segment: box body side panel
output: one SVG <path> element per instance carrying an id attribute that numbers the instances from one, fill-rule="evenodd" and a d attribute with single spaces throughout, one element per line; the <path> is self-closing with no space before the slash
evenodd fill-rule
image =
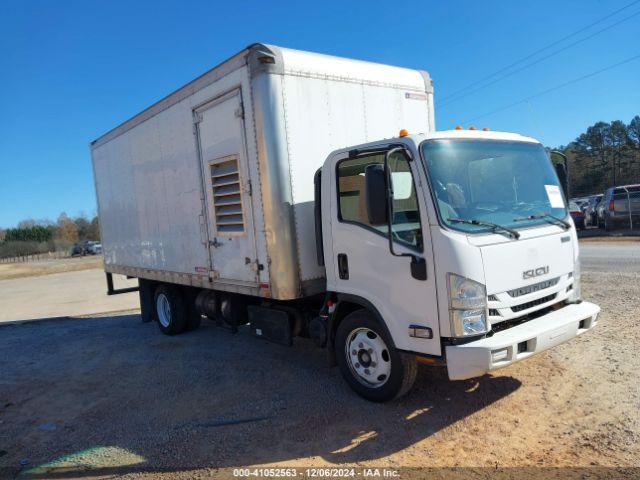
<path id="1" fill-rule="evenodd" d="M 413 133 L 433 130 L 433 89 L 418 71 L 260 45 L 249 49 L 246 60 L 237 57 L 193 82 L 94 142 L 92 152 L 106 270 L 116 272 L 131 272 L 154 279 L 166 278 L 181 283 L 290 300 L 323 289 L 324 270 L 317 262 L 314 220 L 314 173 L 335 149 L 396 136 L 401 127 Z M 216 248 L 210 258 L 210 232 L 207 227 L 207 209 L 197 137 L 194 133 L 194 110 L 237 88 L 241 88 L 251 208 L 260 284 L 245 285 L 241 282 L 225 285 L 215 274 L 216 255 L 234 255 L 232 249 Z M 275 64 L 267 68 L 259 62 L 265 51 L 274 53 Z"/>
<path id="2" fill-rule="evenodd" d="M 242 88 L 244 101 L 247 151 L 250 166 L 255 163 L 256 152 L 250 96 L 250 81 L 247 66 L 237 69 L 115 137 L 92 148 L 105 265 L 107 269 L 117 266 L 208 276 L 211 267 L 203 199 L 201 168 L 193 122 L 193 110 L 198 106 L 236 88 Z M 266 258 L 265 242 L 258 237 L 258 253 Z M 256 213 L 256 232 L 263 231 L 260 215 Z M 260 192 L 258 184 L 252 203 L 257 197 L 259 209 Z"/>
<path id="3" fill-rule="evenodd" d="M 431 131 L 432 94 L 428 92 L 419 73 L 415 72 L 419 80 L 409 85 L 402 85 L 394 76 L 395 69 L 390 68 L 379 82 L 351 79 L 345 80 L 314 74 L 285 74 L 283 78 L 283 93 L 292 196 L 294 208 L 295 228 L 301 281 L 324 277 L 324 267 L 320 267 L 317 262 L 314 223 L 314 190 L 313 175 L 333 150 L 377 140 L 395 137 L 402 127 L 412 133 Z M 407 76 L 403 69 L 402 75 Z"/>

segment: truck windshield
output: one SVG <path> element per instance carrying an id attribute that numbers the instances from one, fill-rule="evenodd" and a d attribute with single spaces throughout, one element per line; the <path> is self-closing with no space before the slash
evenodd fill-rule
<path id="1" fill-rule="evenodd" d="M 487 222 L 511 229 L 548 224 L 550 219 L 565 219 L 567 214 L 557 175 L 541 144 L 492 140 L 442 139 L 424 141 L 421 147 L 440 217 L 444 225 L 453 229 L 470 233 L 496 231 L 495 227 L 486 226 Z"/>

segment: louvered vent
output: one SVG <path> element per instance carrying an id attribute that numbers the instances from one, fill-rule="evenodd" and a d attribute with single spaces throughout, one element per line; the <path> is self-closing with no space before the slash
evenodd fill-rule
<path id="1" fill-rule="evenodd" d="M 213 198 L 216 221 L 216 228 L 218 235 L 225 234 L 236 234 L 244 232 L 244 222 L 241 191 L 241 186 L 238 168 L 238 161 L 237 157 L 233 157 L 210 166 L 213 191 Z"/>

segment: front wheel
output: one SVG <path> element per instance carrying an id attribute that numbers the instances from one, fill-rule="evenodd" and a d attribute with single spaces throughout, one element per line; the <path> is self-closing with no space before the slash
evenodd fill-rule
<path id="1" fill-rule="evenodd" d="M 358 310 L 348 315 L 340 324 L 336 333 L 335 346 L 336 357 L 343 376 L 352 389 L 365 399 L 377 402 L 383 402 L 400 397 L 408 392 L 414 383 L 417 371 L 417 364 L 414 356 L 397 351 L 387 333 L 371 313 L 365 310 Z"/>

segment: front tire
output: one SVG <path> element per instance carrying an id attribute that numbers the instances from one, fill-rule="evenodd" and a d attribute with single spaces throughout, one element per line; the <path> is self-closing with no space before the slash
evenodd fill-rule
<path id="1" fill-rule="evenodd" d="M 189 313 L 183 293 L 179 288 L 169 285 L 160 285 L 156 290 L 154 297 L 154 303 L 156 311 L 156 316 L 160 330 L 167 335 L 174 335 L 182 333 L 186 328 L 188 323 Z"/>
<path id="2" fill-rule="evenodd" d="M 346 316 L 337 328 L 335 343 L 335 353 L 342 375 L 353 390 L 365 399 L 376 402 L 383 402 L 401 397 L 409 391 L 415 381 L 417 370 L 417 364 L 414 356 L 397 351 L 394 346 L 392 340 L 384 329 L 371 313 L 365 310 L 358 310 Z"/>

